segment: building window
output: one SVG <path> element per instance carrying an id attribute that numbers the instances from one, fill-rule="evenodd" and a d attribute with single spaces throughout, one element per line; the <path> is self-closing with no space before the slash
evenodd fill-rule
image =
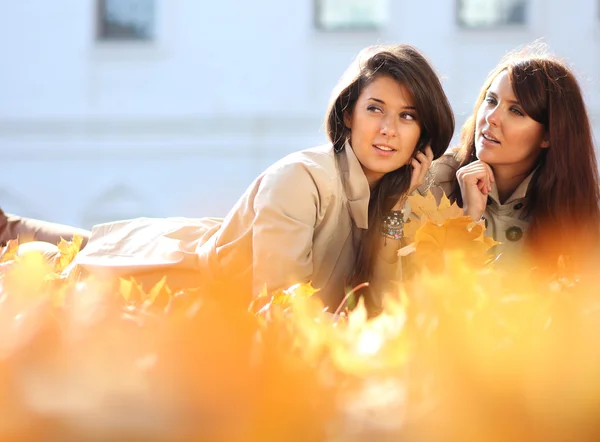
<path id="1" fill-rule="evenodd" d="M 527 0 L 458 0 L 458 21 L 461 26 L 467 28 L 482 28 L 499 27 L 509 25 L 524 25 L 526 21 L 526 12 Z"/>
<path id="2" fill-rule="evenodd" d="M 148 41 L 154 39 L 155 23 L 155 0 L 98 0 L 98 39 L 110 41 Z"/>
<path id="3" fill-rule="evenodd" d="M 384 24 L 387 7 L 387 0 L 315 0 L 315 24 L 318 29 L 327 30 L 368 30 L 381 28 Z"/>

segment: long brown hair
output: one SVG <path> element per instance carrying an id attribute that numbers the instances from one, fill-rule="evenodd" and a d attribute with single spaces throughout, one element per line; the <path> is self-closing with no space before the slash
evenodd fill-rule
<path id="1" fill-rule="evenodd" d="M 418 111 L 421 134 L 414 151 L 422 150 L 429 144 L 433 150 L 434 158 L 440 157 L 447 149 L 454 131 L 454 117 L 451 107 L 436 73 L 424 56 L 413 46 L 400 44 L 389 46 L 371 46 L 361 51 L 342 77 L 333 91 L 326 115 L 325 125 L 327 134 L 336 152 L 341 152 L 350 136 L 350 131 L 344 123 L 344 115 L 352 113 L 355 105 L 363 89 L 380 76 L 389 76 L 408 89 L 412 95 L 413 103 Z M 353 273 L 350 278 L 350 284 L 355 285 L 369 281 L 373 275 L 381 220 L 384 213 L 388 213 L 408 189 L 412 174 L 412 165 L 407 165 L 385 175 L 371 191 L 368 218 L 369 228 L 362 236 L 357 252 Z"/>
<path id="2" fill-rule="evenodd" d="M 499 73 L 507 71 L 514 93 L 526 113 L 533 119 L 543 125 L 550 147 L 543 149 L 536 162 L 537 169 L 529 186 L 524 208 L 532 219 L 526 240 L 527 247 L 535 260 L 543 264 L 553 266 L 560 255 L 568 255 L 575 260 L 585 249 L 597 247 L 600 234 L 600 190 L 598 178 L 598 167 L 589 119 L 580 87 L 571 69 L 562 61 L 546 52 L 545 47 L 531 46 L 522 50 L 508 54 L 488 76 L 476 101 L 473 114 L 466 122 L 461 131 L 461 143 L 456 158 L 462 167 L 476 160 L 475 139 L 476 115 L 492 82 Z M 450 198 L 462 206 L 460 188 L 455 180 Z"/>

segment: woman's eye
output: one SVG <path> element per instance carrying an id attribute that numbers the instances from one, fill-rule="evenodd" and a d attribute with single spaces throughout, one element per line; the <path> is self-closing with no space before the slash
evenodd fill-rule
<path id="1" fill-rule="evenodd" d="M 370 104 L 367 108 L 368 111 L 373 112 L 381 112 L 381 109 L 379 107 L 371 105 Z"/>
<path id="2" fill-rule="evenodd" d="M 485 101 L 490 104 L 495 104 L 496 102 L 496 100 L 492 97 L 487 97 L 486 96 Z"/>
<path id="3" fill-rule="evenodd" d="M 416 120 L 416 115 L 408 113 L 404 113 L 399 116 L 402 118 L 408 120 Z"/>
<path id="4" fill-rule="evenodd" d="M 519 109 L 514 107 L 510 109 L 512 110 L 511 111 L 516 114 L 520 116 L 524 116 L 524 113 Z"/>

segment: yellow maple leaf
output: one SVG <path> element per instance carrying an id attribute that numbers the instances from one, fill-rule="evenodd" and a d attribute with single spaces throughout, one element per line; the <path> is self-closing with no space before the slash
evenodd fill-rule
<path id="1" fill-rule="evenodd" d="M 331 327 L 326 336 L 326 343 L 333 364 L 342 372 L 360 376 L 367 376 L 375 374 L 385 374 L 394 373 L 407 362 L 409 345 L 407 334 L 405 330 L 406 316 L 405 306 L 386 297 L 383 312 L 371 320 L 367 320 L 367 312 L 362 299 L 358 303 L 356 309 L 349 313 L 346 321 L 337 323 L 337 327 Z"/>
<path id="2" fill-rule="evenodd" d="M 143 290 L 141 286 L 132 277 L 128 279 L 123 278 L 119 278 L 119 292 L 126 302 L 133 304 L 137 304 L 143 301 L 147 297 Z"/>
<path id="3" fill-rule="evenodd" d="M 0 250 L 0 263 L 2 263 L 15 260 L 18 250 L 19 244 L 19 240 L 8 240 L 7 245 Z"/>
<path id="4" fill-rule="evenodd" d="M 438 205 L 434 195 L 429 190 L 425 196 L 418 193 L 413 194 L 407 198 L 411 208 L 412 212 L 419 216 L 419 217 L 424 214 L 428 216 L 433 213 L 438 209 Z"/>
<path id="5" fill-rule="evenodd" d="M 427 219 L 425 216 L 420 217 L 416 217 L 410 216 L 409 220 L 404 225 L 403 230 L 404 238 L 410 242 L 414 241 L 415 236 L 417 231 L 424 225 Z"/>
<path id="6" fill-rule="evenodd" d="M 437 213 L 440 216 L 439 221 L 441 221 L 461 216 L 463 215 L 463 209 L 458 206 L 455 202 L 451 204 L 448 198 L 443 194 L 439 205 Z"/>
<path id="7" fill-rule="evenodd" d="M 57 246 L 59 254 L 57 256 L 54 262 L 54 271 L 58 273 L 62 272 L 73 260 L 77 254 L 80 250 L 83 239 L 80 235 L 74 234 L 72 241 L 66 241 L 63 237 Z"/>
<path id="8" fill-rule="evenodd" d="M 158 296 L 166 294 L 171 295 L 171 291 L 166 283 L 167 277 L 163 276 L 148 292 L 147 297 L 150 302 L 154 302 Z"/>
<path id="9" fill-rule="evenodd" d="M 37 301 L 41 299 L 50 299 L 53 293 L 52 291 L 47 289 L 46 277 L 51 271 L 50 265 L 42 254 L 33 252 L 24 255 L 15 259 L 15 265 L 5 273 L 3 281 L 3 288 L 5 292 L 11 294 L 13 301 L 21 307 Z"/>
<path id="10" fill-rule="evenodd" d="M 299 283 L 295 284 L 284 290 L 280 290 L 274 293 L 272 299 L 272 304 L 289 304 L 292 299 L 307 298 L 312 296 L 312 295 L 320 290 L 313 287 L 311 282 L 306 283 Z"/>
<path id="11" fill-rule="evenodd" d="M 451 204 L 445 194 L 443 194 L 438 205 L 435 196 L 429 191 L 425 196 L 417 194 L 408 197 L 408 202 L 411 209 L 411 213 L 409 221 L 404 225 L 404 236 L 410 241 L 414 240 L 417 232 L 428 220 L 440 225 L 444 223 L 446 220 L 461 217 L 463 216 L 463 210 L 455 203 Z"/>
<path id="12" fill-rule="evenodd" d="M 499 243 L 491 238 L 484 235 L 484 226 L 480 223 L 474 223 L 470 217 L 462 216 L 445 220 L 440 226 L 429 219 L 416 233 L 414 244 L 415 251 L 414 256 L 417 263 L 430 269 L 438 270 L 443 267 L 445 253 L 449 251 L 462 250 L 470 264 L 477 266 L 485 263 L 489 259 L 488 252 L 490 248 Z"/>

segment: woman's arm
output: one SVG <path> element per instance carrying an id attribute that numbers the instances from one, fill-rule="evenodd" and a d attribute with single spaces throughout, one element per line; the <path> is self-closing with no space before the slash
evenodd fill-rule
<path id="1" fill-rule="evenodd" d="M 384 218 L 381 222 L 381 228 L 380 237 L 377 245 L 378 249 L 377 260 L 373 274 L 373 284 L 376 291 L 378 288 L 382 291 L 389 281 L 393 280 L 397 280 L 401 278 L 401 262 L 398 257 L 398 251 L 402 246 L 402 229 L 405 218 L 406 220 L 409 214 L 405 212 L 407 198 L 405 194 L 396 204 L 392 209 L 391 214 L 384 214 Z M 433 152 L 429 146 L 422 152 L 418 152 L 412 160 L 411 165 L 413 169 L 407 196 L 416 191 L 425 181 L 428 172 L 433 160 Z"/>
<path id="2" fill-rule="evenodd" d="M 261 183 L 254 201 L 255 218 L 253 222 L 253 293 L 259 293 L 265 285 L 269 291 L 285 288 L 299 282 L 307 282 L 313 273 L 313 237 L 319 211 L 324 211 L 332 195 L 332 179 L 321 166 L 301 163 L 292 163 L 283 166 L 272 173 L 267 174 Z"/>
<path id="3" fill-rule="evenodd" d="M 0 215 L 0 242 L 4 243 L 9 240 L 18 238 L 21 243 L 32 241 L 42 241 L 54 244 L 58 244 L 62 238 L 69 241 L 76 234 L 83 238 L 81 249 L 86 245 L 90 235 L 89 231 L 66 225 L 12 215 L 1 212 Z"/>

